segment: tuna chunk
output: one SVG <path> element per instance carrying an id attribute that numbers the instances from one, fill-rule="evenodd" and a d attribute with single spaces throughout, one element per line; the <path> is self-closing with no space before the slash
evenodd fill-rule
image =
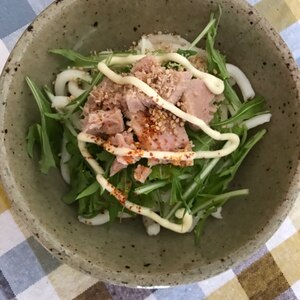
<path id="1" fill-rule="evenodd" d="M 122 147 L 126 148 L 135 149 L 136 148 L 134 142 L 132 133 L 124 132 L 122 133 L 118 133 L 114 136 L 110 137 L 109 142 L 110 140 L 111 144 L 117 147 Z M 112 165 L 110 169 L 110 176 L 112 176 L 128 166 L 128 164 L 132 164 L 139 160 L 128 156 L 117 156 Z"/>
<path id="2" fill-rule="evenodd" d="M 147 95 L 134 86 L 126 86 L 124 96 L 129 112 L 128 117 L 131 118 L 131 114 L 135 114 L 139 111 L 145 111 L 146 107 L 154 106 L 156 104 Z M 151 80 L 155 77 L 157 72 L 162 72 L 163 69 L 154 57 L 150 56 L 146 56 L 146 57 L 137 62 L 131 70 L 131 74 L 137 78 L 149 84 Z"/>
<path id="3" fill-rule="evenodd" d="M 140 112 L 134 115 L 129 125 L 133 128 L 142 149 L 148 150 L 169 151 L 191 151 L 191 145 L 187 134 L 185 130 L 183 121 L 175 117 L 170 113 L 159 108 L 153 108 L 146 112 Z M 176 160 L 172 161 L 168 160 L 160 160 L 153 158 L 148 159 L 148 165 L 151 166 L 158 164 L 172 164 L 180 166 L 189 166 L 193 165 L 193 161 L 180 161 Z"/>
<path id="4" fill-rule="evenodd" d="M 190 81 L 186 90 L 183 94 L 181 101 L 182 101 L 181 105 L 182 109 L 188 113 L 193 115 L 201 119 L 206 123 L 209 123 L 212 119 L 215 108 L 212 102 L 214 98 L 214 94 L 209 91 L 204 82 L 200 79 L 194 79 Z"/>
<path id="5" fill-rule="evenodd" d="M 132 74 L 139 79 L 146 83 L 151 87 L 163 98 L 175 105 L 182 96 L 188 85 L 192 77 L 191 73 L 186 71 L 182 72 L 164 68 L 158 62 L 154 56 L 147 56 L 136 63 L 132 70 Z M 155 106 L 155 103 L 141 91 L 135 87 L 131 86 L 126 88 L 125 99 L 130 115 L 139 111 L 143 111 L 147 108 Z"/>
<path id="6" fill-rule="evenodd" d="M 142 81 L 144 76 L 148 75 L 147 74 L 155 73 L 155 70 L 161 70 L 163 69 L 157 60 L 154 56 L 146 55 L 148 56 L 146 56 L 137 62 L 136 62 L 131 71 L 135 76 L 139 75 L 139 77 Z"/>
<path id="7" fill-rule="evenodd" d="M 99 110 L 111 110 L 115 108 L 118 108 L 122 110 L 126 110 L 126 104 L 124 98 L 123 86 L 116 84 L 108 78 L 104 78 L 102 82 L 94 89 L 92 91 L 84 107 L 84 114 L 86 115 L 92 112 Z"/>
<path id="8" fill-rule="evenodd" d="M 109 142 L 110 140 L 111 144 L 117 147 L 123 147 L 133 149 L 135 149 L 133 134 L 128 132 L 121 132 L 123 133 L 118 133 L 114 136 L 110 137 Z"/>
<path id="9" fill-rule="evenodd" d="M 133 164 L 139 160 L 139 159 L 128 156 L 116 156 L 116 158 L 112 164 L 111 168 L 110 169 L 110 176 L 112 176 L 114 175 L 123 169 L 128 168 L 126 167 L 130 164 Z"/>
<path id="10" fill-rule="evenodd" d="M 155 109 L 150 110 L 150 114 L 140 112 L 134 115 L 130 123 L 130 124 L 138 138 L 140 144 L 142 149 L 151 150 L 156 150 L 175 151 L 180 149 L 184 149 L 189 146 L 189 139 L 182 122 L 176 122 L 176 120 L 171 118 L 168 113 L 157 108 L 153 108 Z"/>
<path id="11" fill-rule="evenodd" d="M 176 104 L 181 97 L 183 93 L 186 89 L 188 84 L 192 77 L 192 73 L 185 71 L 183 72 L 165 68 L 160 65 L 155 58 L 156 57 L 148 56 L 138 62 L 133 69 L 133 75 L 145 82 L 151 87 L 163 98 L 171 103 Z"/>
<path id="12" fill-rule="evenodd" d="M 150 175 L 152 171 L 151 168 L 146 167 L 142 165 L 138 165 L 135 170 L 134 173 L 134 179 L 139 182 L 144 183 L 149 175 Z"/>
<path id="13" fill-rule="evenodd" d="M 127 117 L 131 119 L 131 114 L 137 113 L 139 111 L 144 111 L 148 105 L 149 107 L 151 102 L 152 105 L 154 105 L 153 101 L 142 92 L 135 87 L 131 86 L 130 86 L 126 91 L 124 96 L 128 110 Z"/>
<path id="14" fill-rule="evenodd" d="M 175 104 L 179 101 L 183 94 L 186 90 L 190 83 L 192 77 L 192 73 L 186 71 L 184 72 L 180 72 L 173 70 L 169 70 L 170 72 L 170 77 L 172 82 L 170 85 L 172 88 L 169 87 L 168 91 L 164 94 L 163 92 L 162 97 L 173 104 Z"/>
<path id="15" fill-rule="evenodd" d="M 107 111 L 100 110 L 90 113 L 85 117 L 84 122 L 84 126 L 83 131 L 84 131 L 90 134 L 97 135 L 105 134 L 108 135 L 113 135 L 120 132 L 124 131 L 124 126 L 123 117 L 120 109 L 116 108 L 111 110 Z"/>
<path id="16" fill-rule="evenodd" d="M 125 169 L 127 166 L 127 164 L 120 163 L 117 159 L 115 159 L 112 164 L 110 170 L 110 177 L 113 176 L 123 169 Z"/>

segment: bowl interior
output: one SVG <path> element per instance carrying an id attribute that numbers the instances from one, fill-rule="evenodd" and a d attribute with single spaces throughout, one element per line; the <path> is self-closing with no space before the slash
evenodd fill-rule
<path id="1" fill-rule="evenodd" d="M 164 0 L 98 1 L 65 0 L 56 2 L 34 22 L 32 30 L 25 33 L 19 42 L 8 62 L 0 83 L 3 104 L 1 112 L 1 141 L 2 179 L 17 209 L 23 216 L 29 227 L 49 249 L 61 259 L 103 280 L 129 285 L 158 285 L 181 284 L 196 281 L 218 273 L 247 256 L 264 242 L 282 221 L 295 197 L 295 174 L 298 162 L 299 144 L 299 101 L 296 81 L 297 69 L 289 53 L 278 36 L 260 16 L 243 1 L 219 1 L 196 0 L 186 1 Z M 268 107 L 272 113 L 272 122 L 266 126 L 268 133 L 247 158 L 237 176 L 234 186 L 250 188 L 250 195 L 245 199 L 233 199 L 224 207 L 222 220 L 209 219 L 199 247 L 195 247 L 193 234 L 181 235 L 163 230 L 158 237 L 147 237 L 140 220 L 131 220 L 109 226 L 93 227 L 85 226 L 77 221 L 76 209 L 63 204 L 61 197 L 67 189 L 58 172 L 54 171 L 47 177 L 39 172 L 37 162 L 27 158 L 25 138 L 28 126 L 38 119 L 38 112 L 33 98 L 25 84 L 24 76 L 28 75 L 39 84 L 51 84 L 55 73 L 65 65 L 64 61 L 47 53 L 49 48 L 72 48 L 88 54 L 91 50 L 126 49 L 144 33 L 150 33 L 159 31 L 177 33 L 191 41 L 208 22 L 210 11 L 215 10 L 219 3 L 224 7 L 216 45 L 226 56 L 228 61 L 240 67 L 248 76 L 258 94 L 265 96 Z"/>

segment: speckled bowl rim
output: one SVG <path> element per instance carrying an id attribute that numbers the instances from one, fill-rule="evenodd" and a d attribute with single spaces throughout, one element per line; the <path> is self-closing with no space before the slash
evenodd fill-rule
<path id="1" fill-rule="evenodd" d="M 170 274 L 162 286 L 159 282 L 153 285 L 155 274 L 143 274 L 143 280 L 139 282 L 135 276 L 125 270 L 121 274 L 110 270 L 105 269 L 105 266 L 92 266 L 85 261 L 79 254 L 74 254 L 67 250 L 61 252 L 61 247 L 55 236 L 55 233 L 51 232 L 39 221 L 38 217 L 32 215 L 20 190 L 16 189 L 16 182 L 7 160 L 6 150 L 4 146 L 4 134 L 0 133 L 0 159 L 2 163 L 0 170 L 0 178 L 5 190 L 12 202 L 14 211 L 18 214 L 22 210 L 22 220 L 27 226 L 30 231 L 37 233 L 39 242 L 48 249 L 52 248 L 55 253 L 61 253 L 60 258 L 63 262 L 83 272 L 92 276 L 98 274 L 97 279 L 104 281 L 107 279 L 107 273 L 110 273 L 114 280 L 109 280 L 110 283 L 132 287 L 161 287 L 170 286 L 175 284 L 187 284 L 208 278 L 239 264 L 260 248 L 275 232 L 287 216 L 298 196 L 300 189 L 300 163 L 299 161 L 292 181 L 285 200 L 280 208 L 276 212 L 272 219 L 277 222 L 269 223 L 255 237 L 230 255 L 231 259 L 221 264 L 217 265 L 213 271 L 200 273 L 191 271 L 187 271 L 184 275 L 178 272 Z M 288 48 L 279 35 L 264 17 L 261 16 L 254 7 L 250 6 L 246 1 L 241 1 L 234 3 L 245 10 L 253 11 L 253 16 L 256 20 L 254 27 L 260 26 L 267 37 L 271 39 L 275 47 L 280 50 L 285 63 L 290 65 L 291 75 L 297 89 L 297 100 L 300 105 L 300 73 L 297 65 Z M 34 37 L 31 33 L 25 30 L 25 31 L 16 44 L 7 61 L 0 78 L 0 89 L 2 92 L 2 96 L 5 100 L 9 92 L 9 86 L 13 80 L 13 76 L 8 74 L 4 75 L 4 70 L 12 64 L 15 57 L 21 57 L 28 43 L 30 43 Z M 57 5 L 56 0 L 40 14 L 36 18 L 31 24 L 35 28 L 45 25 L 48 21 L 46 17 L 60 13 L 62 7 L 71 5 L 75 0 L 65 0 Z M 4 129 L 4 124 L 5 108 L 0 111 L 0 129 Z M 127 277 L 127 283 L 122 282 L 123 277 Z"/>

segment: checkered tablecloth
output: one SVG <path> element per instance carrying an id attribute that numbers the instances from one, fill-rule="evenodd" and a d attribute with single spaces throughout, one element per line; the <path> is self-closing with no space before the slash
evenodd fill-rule
<path id="1" fill-rule="evenodd" d="M 185 299 L 189 300 L 198 299 L 226 299 L 230 300 L 257 299 L 300 299 L 300 196 L 292 211 L 275 235 L 256 253 L 241 265 L 212 278 L 194 284 L 158 290 L 133 289 L 105 284 L 79 272 L 61 263 L 44 249 L 31 235 L 10 209 L 10 204 L 0 185 L 0 300 L 8 299 L 31 300 L 82 299 L 174 300 Z M 37 14 L 54 0 L 0 0 L 0 72 L 9 54 L 20 35 Z M 300 66 L 300 0 L 247 0 L 253 5 L 274 25 L 288 45 Z"/>

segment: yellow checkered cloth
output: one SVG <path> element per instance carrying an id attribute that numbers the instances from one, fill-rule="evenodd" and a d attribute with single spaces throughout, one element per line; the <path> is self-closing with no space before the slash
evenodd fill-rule
<path id="1" fill-rule="evenodd" d="M 53 258 L 46 258 L 47 254 L 33 240 L 31 235 L 10 209 L 10 203 L 0 185 L 0 299 L 78 299 L 158 299 L 194 299 L 227 300 L 260 299 L 264 300 L 273 299 L 300 299 L 300 196 L 288 217 L 278 231 L 259 252 L 254 254 L 240 269 L 229 270 L 217 276 L 193 285 L 176 288 L 170 288 L 166 290 L 140 290 L 114 286 L 102 283 L 69 267 L 58 262 Z M 292 51 L 298 63 L 300 63 L 300 0 L 249 0 L 248 2 L 257 8 L 281 34 Z M 9 266 L 5 265 L 4 257 L 8 258 L 9 254 L 12 253 L 12 263 L 18 259 L 17 250 L 27 254 L 27 248 L 23 245 L 24 241 L 29 245 L 37 262 L 44 270 L 39 277 L 34 277 L 40 271 L 32 272 L 33 280 L 27 284 L 16 284 L 17 276 L 15 272 L 11 277 Z M 24 276 L 31 274 L 27 266 L 22 266 L 25 270 Z M 36 13 L 39 8 L 37 1 L 32 6 Z M 0 53 L 2 45 L 0 39 Z"/>

